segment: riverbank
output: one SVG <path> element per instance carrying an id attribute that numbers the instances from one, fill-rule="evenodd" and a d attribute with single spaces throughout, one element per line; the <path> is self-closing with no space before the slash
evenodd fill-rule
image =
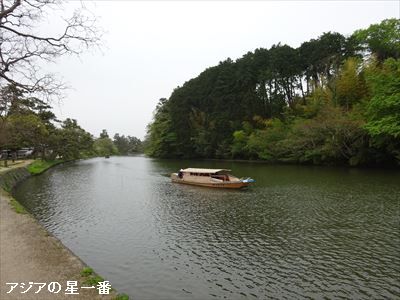
<path id="1" fill-rule="evenodd" d="M 68 162 L 64 160 L 53 160 L 49 161 L 41 160 L 36 160 L 27 166 L 28 171 L 33 175 L 39 175 L 41 174 L 50 168 L 63 163 Z"/>
<path id="2" fill-rule="evenodd" d="M 99 295 L 96 285 L 93 281 L 96 275 L 90 275 L 91 272 L 81 272 L 88 267 L 57 239 L 49 233 L 26 211 L 17 212 L 15 208 L 15 201 L 8 192 L 20 181 L 25 179 L 31 175 L 26 167 L 33 161 L 26 161 L 0 171 L 0 267 L 0 299 L 8 300 L 15 299 L 43 300 L 48 299 L 117 299 L 116 291 L 110 291 L 110 295 Z M 66 294 L 67 281 L 76 281 L 77 294 Z M 57 293 L 48 291 L 50 282 L 58 282 L 61 286 L 61 290 Z M 13 285 L 6 283 L 18 283 L 14 290 L 8 293 Z M 37 294 L 40 286 L 36 283 L 47 283 Z M 83 286 L 94 286 L 94 288 L 79 288 Z M 49 167 L 37 169 L 42 172 Z M 29 288 L 30 282 L 33 287 Z"/>

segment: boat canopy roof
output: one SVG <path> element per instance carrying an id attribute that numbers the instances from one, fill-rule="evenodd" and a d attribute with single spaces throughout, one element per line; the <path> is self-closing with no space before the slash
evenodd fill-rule
<path id="1" fill-rule="evenodd" d="M 228 169 L 213 169 L 195 168 L 185 168 L 187 169 L 183 169 L 182 172 L 199 173 L 205 173 L 214 174 L 222 172 L 226 173 L 232 171 Z"/>

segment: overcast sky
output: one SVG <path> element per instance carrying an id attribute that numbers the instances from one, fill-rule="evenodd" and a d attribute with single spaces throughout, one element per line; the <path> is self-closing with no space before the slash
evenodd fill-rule
<path id="1" fill-rule="evenodd" d="M 86 6 L 98 17 L 98 23 L 106 32 L 102 51 L 92 51 L 78 58 L 69 57 L 58 60 L 57 64 L 47 68 L 60 74 L 73 88 L 67 92 L 66 97 L 60 105 L 55 105 L 55 112 L 60 119 L 70 117 L 75 118 L 82 127 L 97 136 L 104 127 L 112 137 L 116 133 L 144 138 L 146 126 L 152 119 L 152 113 L 159 99 L 163 97 L 169 97 L 173 89 L 201 73 L 205 68 L 215 65 L 229 57 L 236 59 L 257 48 L 267 48 L 279 42 L 295 47 L 312 38 L 316 38 L 324 32 L 333 31 L 348 35 L 357 29 L 363 28 L 387 18 L 400 17 L 399 1 L 382 1 L 184 1 L 111 1 L 85 2 Z M 73 7 L 80 6 L 80 2 L 72 1 L 68 4 Z"/>

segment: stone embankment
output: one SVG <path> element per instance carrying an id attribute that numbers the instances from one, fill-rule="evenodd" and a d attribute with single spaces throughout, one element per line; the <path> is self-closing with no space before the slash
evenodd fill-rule
<path id="1" fill-rule="evenodd" d="M 30 176 L 25 163 L 15 167 L 0 170 L 0 300 L 15 299 L 22 300 L 27 299 L 31 300 L 62 299 L 114 299 L 118 296 L 112 290 L 109 295 L 99 295 L 99 291 L 95 288 L 79 288 L 83 286 L 93 286 L 87 282 L 89 278 L 81 275 L 82 270 L 87 266 L 57 239 L 46 231 L 29 213 L 24 212 L 22 207 L 22 213 L 17 213 L 18 209 L 15 208 L 15 201 L 9 193 L 18 183 Z M 66 294 L 67 281 L 77 281 L 78 294 Z M 61 290 L 57 293 L 48 291 L 50 282 L 58 282 L 61 286 Z M 6 283 L 19 283 L 12 292 L 8 293 L 13 285 Z M 47 283 L 37 294 L 40 286 L 36 283 Z M 54 284 L 57 290 L 59 285 Z"/>

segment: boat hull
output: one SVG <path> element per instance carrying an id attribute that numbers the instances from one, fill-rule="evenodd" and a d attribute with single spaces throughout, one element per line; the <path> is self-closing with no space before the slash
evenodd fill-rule
<path id="1" fill-rule="evenodd" d="M 206 187 L 214 188 L 233 189 L 239 189 L 247 187 L 251 184 L 248 182 L 237 181 L 233 182 L 202 182 L 186 180 L 180 178 L 175 174 L 171 174 L 171 178 L 172 182 L 177 183 Z"/>

